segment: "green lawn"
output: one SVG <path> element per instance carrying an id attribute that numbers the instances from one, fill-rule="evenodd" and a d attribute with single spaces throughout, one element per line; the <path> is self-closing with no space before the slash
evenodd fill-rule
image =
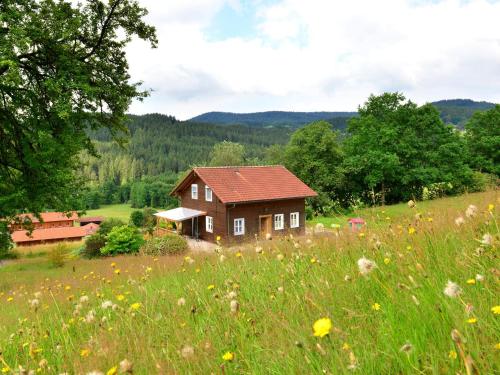
<path id="1" fill-rule="evenodd" d="M 135 209 L 130 206 L 130 204 L 114 204 L 112 205 L 102 205 L 101 208 L 92 210 L 87 210 L 86 214 L 82 217 L 95 216 L 103 216 L 106 218 L 117 218 L 127 222 L 129 221 L 130 215 Z"/>

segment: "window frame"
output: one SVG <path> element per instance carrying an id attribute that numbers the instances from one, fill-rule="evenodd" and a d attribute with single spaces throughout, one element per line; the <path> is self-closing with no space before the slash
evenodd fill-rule
<path id="1" fill-rule="evenodd" d="M 205 185 L 205 201 L 210 202 L 214 201 L 213 200 L 213 192 L 211 188 L 209 186 Z M 208 199 L 207 191 L 208 192 L 210 192 L 210 199 Z"/>
<path id="2" fill-rule="evenodd" d="M 211 233 L 213 233 L 214 229 L 213 221 L 213 217 L 211 216 L 206 216 L 205 224 L 205 228 L 206 232 Z"/>
<path id="3" fill-rule="evenodd" d="M 273 224 L 274 230 L 284 230 L 285 225 L 284 220 L 284 214 L 274 214 L 274 221 L 273 219 L 274 225 Z M 281 218 L 281 227 L 278 227 L 277 224 L 277 218 Z"/>
<path id="4" fill-rule="evenodd" d="M 300 226 L 300 213 L 298 212 L 293 212 L 291 213 L 290 214 L 290 228 L 299 228 Z M 294 226 L 294 220 L 292 219 L 295 215 L 296 217 L 296 223 Z"/>
<path id="5" fill-rule="evenodd" d="M 191 184 L 191 197 L 192 199 L 196 199 L 197 201 L 198 197 L 198 184 Z"/>
<path id="6" fill-rule="evenodd" d="M 245 218 L 235 218 L 233 221 L 233 232 L 234 236 L 244 235 L 245 233 Z M 237 222 L 240 221 L 241 221 L 241 229 L 239 225 L 237 227 Z M 239 232 L 238 230 L 237 232 L 237 228 L 240 228 Z"/>

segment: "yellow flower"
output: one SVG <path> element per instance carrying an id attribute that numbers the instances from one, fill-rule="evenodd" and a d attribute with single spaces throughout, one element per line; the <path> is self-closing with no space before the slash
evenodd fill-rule
<path id="1" fill-rule="evenodd" d="M 80 356 L 83 357 L 88 357 L 90 353 L 90 349 L 82 349 L 80 352 Z"/>
<path id="2" fill-rule="evenodd" d="M 209 290 L 213 290 L 215 287 L 215 285 L 211 284 L 209 285 L 208 285 L 207 289 Z"/>
<path id="3" fill-rule="evenodd" d="M 310 259 L 310 263 L 316 263 L 317 262 L 316 257 L 315 259 L 314 257 Z"/>
<path id="4" fill-rule="evenodd" d="M 455 350 L 451 350 L 448 355 L 449 358 L 452 359 L 456 359 L 457 357 L 457 352 Z"/>
<path id="5" fill-rule="evenodd" d="M 1 372 L 5 374 L 6 373 L 7 373 L 11 371 L 9 367 L 7 366 L 6 366 L 2 368 L 1 371 Z"/>
<path id="6" fill-rule="evenodd" d="M 410 245 L 409 244 L 406 248 L 408 251 L 412 250 L 412 246 Z"/>
<path id="7" fill-rule="evenodd" d="M 384 262 L 386 265 L 390 263 L 391 260 L 388 258 L 384 258 Z"/>
<path id="8" fill-rule="evenodd" d="M 495 206 L 494 205 L 490 203 L 489 205 L 488 203 L 488 211 L 491 212 L 493 211 Z"/>
<path id="9" fill-rule="evenodd" d="M 119 295 L 117 295 L 116 298 L 118 301 L 121 301 L 125 300 L 125 296 L 121 294 Z"/>
<path id="10" fill-rule="evenodd" d="M 410 235 L 415 233 L 416 231 L 417 230 L 413 227 L 409 227 L 408 230 L 408 232 Z"/>
<path id="11" fill-rule="evenodd" d="M 65 288 L 66 292 L 67 291 L 71 290 L 71 286 L 67 285 Z"/>
<path id="12" fill-rule="evenodd" d="M 8 297 L 7 300 L 7 302 L 9 302 L 13 301 L 13 297 Z"/>
<path id="13" fill-rule="evenodd" d="M 147 271 L 148 273 L 152 271 L 153 270 L 152 267 L 147 267 L 146 269 L 146 273 Z"/>
<path id="14" fill-rule="evenodd" d="M 469 279 L 465 282 L 468 284 L 475 284 L 476 282 L 476 280 L 474 279 Z"/>
<path id="15" fill-rule="evenodd" d="M 477 319 L 475 318 L 469 318 L 467 321 L 467 323 L 471 324 L 475 324 L 477 321 Z"/>
<path id="16" fill-rule="evenodd" d="M 492 307 L 491 310 L 494 314 L 500 314 L 500 305 L 499 305 Z"/>
<path id="17" fill-rule="evenodd" d="M 118 371 L 118 367 L 116 366 L 115 366 L 111 368 L 106 372 L 106 375 L 116 375 Z"/>
<path id="18" fill-rule="evenodd" d="M 428 223 L 429 222 L 433 222 L 433 218 L 432 217 L 428 217 L 430 218 L 427 218 Z"/>
<path id="19" fill-rule="evenodd" d="M 219 236 L 216 236 L 216 241 L 220 241 L 221 240 L 221 236 L 217 235 Z"/>
<path id="20" fill-rule="evenodd" d="M 114 269 L 114 273 L 118 275 L 120 274 L 121 270 L 120 269 L 116 269 L 115 271 Z"/>
<path id="21" fill-rule="evenodd" d="M 373 310 L 378 311 L 381 309 L 381 305 L 378 303 L 374 303 L 371 307 Z"/>
<path id="22" fill-rule="evenodd" d="M 363 232 L 362 232 L 357 235 L 361 238 L 365 237 L 365 233 Z"/>
<path id="23" fill-rule="evenodd" d="M 242 257 L 242 253 L 241 252 L 237 252 L 236 255 L 236 257 Z"/>
<path id="24" fill-rule="evenodd" d="M 234 357 L 234 353 L 228 351 L 228 352 L 225 353 L 222 357 L 223 360 L 226 361 L 233 361 Z"/>
<path id="25" fill-rule="evenodd" d="M 496 344 L 495 344 L 494 348 L 498 350 L 500 350 L 500 342 Z"/>
<path id="26" fill-rule="evenodd" d="M 116 267 L 116 263 L 114 262 L 113 261 L 110 265 L 112 268 Z"/>
<path id="27" fill-rule="evenodd" d="M 332 328 L 332 323 L 330 319 L 328 318 L 322 318 L 320 319 L 315 321 L 313 325 L 314 336 L 321 337 L 323 337 L 329 334 Z"/>
<path id="28" fill-rule="evenodd" d="M 138 310 L 142 305 L 142 304 L 137 302 L 132 304 L 131 303 L 130 308 L 133 310 Z"/>
<path id="29" fill-rule="evenodd" d="M 342 345 L 342 349 L 346 351 L 349 351 L 350 349 L 350 345 L 346 343 L 345 343 Z"/>

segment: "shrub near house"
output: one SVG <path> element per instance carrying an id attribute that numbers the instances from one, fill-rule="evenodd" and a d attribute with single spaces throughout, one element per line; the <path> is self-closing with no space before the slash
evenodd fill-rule
<path id="1" fill-rule="evenodd" d="M 144 240 L 142 236 L 136 228 L 124 225 L 122 226 L 114 227 L 107 236 L 106 245 L 100 250 L 103 255 L 113 255 L 129 253 L 136 253 L 144 242 Z"/>

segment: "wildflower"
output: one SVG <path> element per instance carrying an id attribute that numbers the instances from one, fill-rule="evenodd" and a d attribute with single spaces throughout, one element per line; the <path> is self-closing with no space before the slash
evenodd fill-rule
<path id="1" fill-rule="evenodd" d="M 240 252 L 238 252 L 234 255 L 239 258 L 240 257 L 242 257 L 242 253 Z"/>
<path id="2" fill-rule="evenodd" d="M 467 323 L 471 324 L 475 324 L 477 321 L 477 319 L 475 318 L 469 318 L 468 320 L 467 318 Z"/>
<path id="3" fill-rule="evenodd" d="M 342 348 L 342 350 L 347 351 L 351 349 L 350 345 L 347 343 L 343 343 Z"/>
<path id="4" fill-rule="evenodd" d="M 281 286 L 277 288 L 277 290 L 279 293 L 283 293 L 284 292 L 284 288 Z"/>
<path id="5" fill-rule="evenodd" d="M 413 350 L 413 348 L 412 344 L 408 343 L 406 343 L 400 348 L 400 352 L 403 352 L 408 353 Z"/>
<path id="6" fill-rule="evenodd" d="M 500 342 L 496 344 L 495 344 L 494 348 L 498 350 L 500 350 Z"/>
<path id="7" fill-rule="evenodd" d="M 115 269 L 114 272 L 116 275 L 120 275 L 121 271 L 120 269 Z"/>
<path id="8" fill-rule="evenodd" d="M 500 314 L 500 305 L 497 305 L 493 307 L 492 306 L 491 311 L 494 312 L 492 313 L 497 315 Z"/>
<path id="9" fill-rule="evenodd" d="M 217 236 L 216 237 L 216 241 L 220 241 L 221 240 L 221 236 L 219 235 Z"/>
<path id="10" fill-rule="evenodd" d="M 88 357 L 90 353 L 90 349 L 82 349 L 80 352 L 80 356 L 83 357 Z"/>
<path id="11" fill-rule="evenodd" d="M 234 357 L 234 353 L 228 351 L 228 352 L 225 353 L 222 357 L 223 360 L 226 361 L 233 361 Z"/>
<path id="12" fill-rule="evenodd" d="M 179 306 L 183 306 L 187 303 L 186 302 L 185 298 L 182 297 L 178 299 L 177 304 Z"/>
<path id="13" fill-rule="evenodd" d="M 42 297 L 42 293 L 38 291 L 39 292 L 36 292 L 33 294 L 35 298 L 40 299 Z"/>
<path id="14" fill-rule="evenodd" d="M 484 276 L 480 274 L 477 274 L 476 277 L 475 277 L 478 282 L 480 282 L 484 281 Z"/>
<path id="15" fill-rule="evenodd" d="M 455 298 L 462 292 L 461 288 L 455 283 L 449 280 L 448 280 L 447 284 L 444 290 L 444 294 L 448 296 L 448 297 Z"/>
<path id="16" fill-rule="evenodd" d="M 106 375 L 116 375 L 118 371 L 118 367 L 117 366 L 113 366 L 113 367 L 109 369 L 106 373 Z"/>
<path id="17" fill-rule="evenodd" d="M 83 304 L 89 301 L 89 297 L 85 295 L 84 295 L 80 297 L 79 301 L 82 305 Z"/>
<path id="18" fill-rule="evenodd" d="M 234 291 L 230 291 L 227 295 L 227 298 L 230 299 L 235 299 L 237 296 L 237 292 L 233 290 Z"/>
<path id="19" fill-rule="evenodd" d="M 372 272 L 377 266 L 376 263 L 364 257 L 359 259 L 357 263 L 358 265 L 359 271 L 361 274 L 365 276 Z"/>
<path id="20" fill-rule="evenodd" d="M 477 214 L 478 208 L 474 205 L 469 205 L 465 212 L 466 217 L 469 218 L 473 217 Z"/>
<path id="21" fill-rule="evenodd" d="M 112 308 L 113 306 L 113 302 L 108 300 L 104 301 L 101 305 L 101 308 L 104 309 Z"/>
<path id="22" fill-rule="evenodd" d="M 29 300 L 30 307 L 36 310 L 39 306 L 40 303 L 38 299 L 34 298 L 36 299 Z"/>
<path id="23" fill-rule="evenodd" d="M 119 363 L 120 369 L 120 373 L 133 373 L 133 364 L 129 361 L 126 358 Z"/>
<path id="24" fill-rule="evenodd" d="M 357 235 L 361 238 L 365 237 L 365 233 L 363 232 L 362 232 Z"/>
<path id="25" fill-rule="evenodd" d="M 230 310 L 233 314 L 237 313 L 239 309 L 239 305 L 238 301 L 233 299 L 233 300 L 230 301 Z"/>
<path id="26" fill-rule="evenodd" d="M 476 280 L 474 279 L 469 279 L 465 282 L 468 284 L 472 285 L 476 283 Z"/>
<path id="27" fill-rule="evenodd" d="M 408 229 L 408 233 L 411 235 L 415 233 L 416 231 L 417 230 L 413 227 L 409 227 Z"/>
<path id="28" fill-rule="evenodd" d="M 278 261 L 282 261 L 284 259 L 284 255 L 280 253 L 279 253 L 276 258 L 277 258 Z"/>
<path id="29" fill-rule="evenodd" d="M 95 312 L 94 310 L 90 310 L 87 314 L 85 318 L 85 322 L 88 323 L 92 323 L 95 319 Z"/>
<path id="30" fill-rule="evenodd" d="M 332 323 L 330 319 L 328 318 L 322 318 L 318 320 L 313 324 L 313 326 L 314 336 L 321 337 L 321 338 L 329 334 L 332 328 Z"/>
<path id="31" fill-rule="evenodd" d="M 371 307 L 373 310 L 378 311 L 382 308 L 381 307 L 380 304 L 376 303 L 374 303 Z"/>
<path id="32" fill-rule="evenodd" d="M 65 291 L 67 291 L 71 290 L 71 286 L 67 285 L 66 287 L 65 285 Z"/>
<path id="33" fill-rule="evenodd" d="M 389 264 L 391 260 L 389 259 L 391 258 L 384 258 L 384 262 L 387 266 Z"/>
<path id="34" fill-rule="evenodd" d="M 310 260 L 310 264 L 311 263 L 313 264 L 317 262 L 317 259 L 314 257 L 313 256 Z"/>
<path id="35" fill-rule="evenodd" d="M 491 212 L 493 211 L 495 206 L 493 205 L 495 204 L 490 204 L 492 203 L 488 204 L 488 211 Z"/>
<path id="36" fill-rule="evenodd" d="M 181 350 L 181 356 L 186 359 L 190 358 L 194 356 L 194 349 L 193 347 L 189 345 L 185 345 Z"/>
<path id="37" fill-rule="evenodd" d="M 407 204 L 409 208 L 413 208 L 417 205 L 416 204 L 413 200 L 409 200 L 407 203 Z"/>
<path id="38" fill-rule="evenodd" d="M 411 245 L 407 245 L 406 250 L 411 251 L 412 250 L 412 246 Z"/>
<path id="39" fill-rule="evenodd" d="M 146 268 L 146 272 L 148 273 L 152 272 L 153 268 L 149 266 Z"/>
<path id="40" fill-rule="evenodd" d="M 449 354 L 448 355 L 449 358 L 452 359 L 456 359 L 457 357 L 457 352 L 453 350 L 450 350 Z"/>
<path id="41" fill-rule="evenodd" d="M 118 301 L 121 301 L 125 300 L 125 296 L 121 294 L 119 295 L 117 295 L 116 298 Z"/>
<path id="42" fill-rule="evenodd" d="M 1 372 L 5 374 L 5 373 L 9 373 L 11 371 L 10 367 L 6 366 L 4 366 L 1 370 Z"/>
<path id="43" fill-rule="evenodd" d="M 256 253 L 261 254 L 263 252 L 263 248 L 261 246 L 257 246 L 255 249 Z"/>
<path id="44" fill-rule="evenodd" d="M 133 310 L 138 310 L 142 305 L 142 304 L 137 302 L 132 304 L 131 303 L 130 308 Z"/>
<path id="45" fill-rule="evenodd" d="M 114 262 L 113 262 L 109 265 L 113 268 L 117 267 L 116 266 L 116 263 Z"/>
<path id="46" fill-rule="evenodd" d="M 226 260 L 226 256 L 222 254 L 219 256 L 219 260 L 221 263 L 225 261 Z"/>
<path id="47" fill-rule="evenodd" d="M 432 217 L 428 217 L 430 218 L 427 218 L 428 223 L 429 222 L 433 222 L 433 218 Z"/>
<path id="48" fill-rule="evenodd" d="M 461 226 L 461 225 L 465 224 L 465 219 L 461 216 L 455 219 L 455 223 L 457 226 Z"/>
<path id="49" fill-rule="evenodd" d="M 485 233 L 487 234 L 484 234 L 481 241 L 480 240 L 481 244 L 482 244 L 486 246 L 491 246 L 493 241 L 493 237 L 489 233 Z"/>
<path id="50" fill-rule="evenodd" d="M 380 249 L 382 245 L 382 243 L 378 240 L 376 240 L 374 244 L 374 248 L 376 249 Z"/>

